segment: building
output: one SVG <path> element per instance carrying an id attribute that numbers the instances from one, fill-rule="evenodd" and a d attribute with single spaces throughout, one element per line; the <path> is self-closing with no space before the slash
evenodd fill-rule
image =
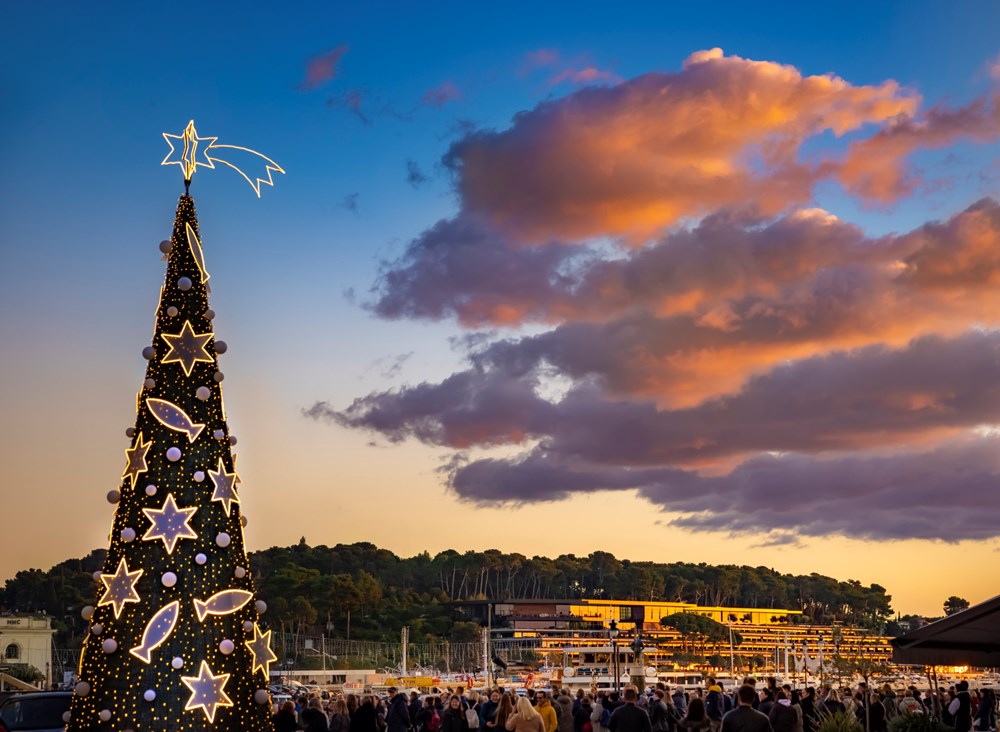
<path id="1" fill-rule="evenodd" d="M 51 618 L 43 615 L 9 615 L 0 617 L 0 667 L 19 665 L 29 665 L 41 672 L 45 677 L 47 684 L 51 682 L 52 638 L 55 632 L 51 627 Z"/>
<path id="2" fill-rule="evenodd" d="M 703 606 L 679 602 L 620 600 L 573 599 L 556 601 L 550 600 L 470 601 L 455 603 L 456 614 L 460 619 L 475 620 L 491 628 L 491 637 L 498 648 L 530 650 L 549 663 L 557 665 L 566 660 L 566 648 L 573 648 L 577 654 L 598 656 L 608 646 L 610 625 L 613 620 L 619 632 L 618 645 L 627 645 L 635 639 L 637 629 L 641 631 L 646 662 L 659 667 L 686 666 L 691 647 L 679 633 L 660 624 L 661 618 L 678 613 L 691 613 L 705 616 L 731 629 L 732 644 L 725 641 L 699 649 L 700 655 L 722 657 L 724 667 L 772 669 L 776 672 L 817 671 L 820 657 L 828 664 L 833 657 L 867 657 L 888 661 L 891 655 L 890 639 L 862 629 L 839 625 L 827 626 L 805 624 L 800 610 Z"/>

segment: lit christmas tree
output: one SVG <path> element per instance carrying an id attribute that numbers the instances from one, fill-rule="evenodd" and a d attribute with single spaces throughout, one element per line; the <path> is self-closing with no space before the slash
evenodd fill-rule
<path id="1" fill-rule="evenodd" d="M 187 193 L 179 199 L 171 240 L 160 245 L 167 258 L 166 278 L 160 294 L 152 345 L 142 350 L 149 363 L 137 403 L 136 426 L 126 431 L 131 441 L 119 490 L 109 492 L 108 500 L 116 506 L 105 567 L 96 578 L 99 586 L 97 606 L 84 608 L 84 617 L 90 621 L 67 725 L 67 731 L 162 732 L 205 730 L 252 732 L 272 729 L 270 696 L 267 691 L 270 664 L 276 659 L 261 617 L 267 606 L 255 596 L 244 543 L 233 444 L 223 401 L 218 356 L 226 351 L 225 343 L 215 339 L 208 299 L 208 280 L 193 200 Z M 184 165 L 186 186 L 198 164 L 212 167 L 215 138 L 198 138 L 192 122 L 182 136 L 165 136 L 185 142 L 180 161 L 163 160 Z M 282 171 L 268 159 L 267 180 L 250 181 L 259 194 L 260 182 L 270 183 L 270 170 Z M 200 148 L 204 162 L 197 162 L 200 141 L 212 141 Z"/>

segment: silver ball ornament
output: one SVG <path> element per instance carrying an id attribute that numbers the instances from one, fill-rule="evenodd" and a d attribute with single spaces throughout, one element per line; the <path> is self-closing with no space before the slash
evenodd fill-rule
<path id="1" fill-rule="evenodd" d="M 100 635 L 104 629 L 102 624 L 96 622 L 91 628 L 91 633 L 94 635 Z"/>
<path id="2" fill-rule="evenodd" d="M 254 628 L 254 624 L 253 622 L 248 620 L 249 621 L 244 621 L 243 626 L 244 630 L 247 632 L 252 632 Z"/>
<path id="3" fill-rule="evenodd" d="M 215 311 L 209 308 L 204 312 L 204 316 L 207 320 L 212 321 L 215 317 Z"/>
<path id="4" fill-rule="evenodd" d="M 246 576 L 246 571 L 244 567 L 237 566 L 234 572 L 236 578 L 241 579 Z"/>
<path id="5" fill-rule="evenodd" d="M 195 394 L 196 398 L 202 401 L 206 401 L 211 397 L 211 392 L 209 388 L 205 386 L 201 386 L 197 388 Z"/>
<path id="6" fill-rule="evenodd" d="M 162 240 L 159 244 L 159 249 L 163 254 L 169 253 L 172 248 L 172 242 L 169 240 Z"/>
<path id="7" fill-rule="evenodd" d="M 92 576 L 95 582 L 101 582 L 102 571 L 98 570 L 93 573 Z"/>
<path id="8" fill-rule="evenodd" d="M 150 484 L 145 487 L 145 493 L 149 496 L 154 496 L 158 490 L 154 484 Z"/>
<path id="9" fill-rule="evenodd" d="M 270 697 L 268 691 L 264 689 L 258 689 L 254 694 L 254 701 L 259 705 L 263 705 L 269 703 Z"/>
<path id="10" fill-rule="evenodd" d="M 94 606 L 88 605 L 81 608 L 81 617 L 86 621 L 90 621 L 93 616 L 95 610 Z"/>
<path id="11" fill-rule="evenodd" d="M 213 431 L 213 438 L 219 440 L 225 439 L 225 432 L 220 429 Z"/>
<path id="12" fill-rule="evenodd" d="M 74 689 L 74 693 L 79 696 L 84 697 L 90 693 L 91 687 L 89 683 L 85 681 L 81 681 L 76 684 Z"/>
<path id="13" fill-rule="evenodd" d="M 191 279 L 185 276 L 178 278 L 177 287 L 182 291 L 186 291 L 191 288 L 193 284 Z"/>
<path id="14" fill-rule="evenodd" d="M 102 649 L 105 654 L 110 654 L 114 653 L 117 649 L 118 645 L 115 639 L 112 638 L 108 638 L 103 641 L 102 645 Z"/>
<path id="15" fill-rule="evenodd" d="M 196 563 L 199 565 L 204 565 L 207 560 L 207 556 L 203 553 L 198 553 L 195 558 Z"/>
<path id="16" fill-rule="evenodd" d="M 180 669 L 184 666 L 184 662 L 182 658 L 178 656 L 173 658 L 171 662 L 172 668 L 176 669 Z"/>
<path id="17" fill-rule="evenodd" d="M 63 713 L 62 718 L 64 722 L 68 724 L 71 718 L 71 715 L 69 711 L 67 711 Z"/>
<path id="18" fill-rule="evenodd" d="M 154 689 L 149 689 L 144 692 L 143 697 L 145 701 L 149 702 L 153 702 L 156 698 L 156 693 Z"/>
<path id="19" fill-rule="evenodd" d="M 230 543 L 231 540 L 230 535 L 224 532 L 220 532 L 216 538 L 216 543 L 219 547 L 226 548 Z"/>
<path id="20" fill-rule="evenodd" d="M 256 600 L 255 607 L 258 613 L 262 615 L 267 612 L 267 604 L 262 600 Z"/>
<path id="21" fill-rule="evenodd" d="M 182 455 L 181 450 L 175 446 L 171 446 L 166 452 L 166 456 L 169 461 L 174 462 L 178 461 Z"/>
<path id="22" fill-rule="evenodd" d="M 238 442 L 238 438 L 234 435 L 230 435 L 229 437 L 229 441 L 232 446 L 235 446 Z"/>
<path id="23" fill-rule="evenodd" d="M 125 430 L 125 432 L 126 436 L 130 438 L 134 437 L 136 433 L 135 429 L 134 427 L 130 427 Z"/>
<path id="24" fill-rule="evenodd" d="M 116 504 L 120 501 L 121 495 L 118 490 L 112 490 L 108 492 L 106 497 L 108 502 L 112 504 Z"/>
<path id="25" fill-rule="evenodd" d="M 241 514 L 240 520 L 241 524 L 241 526 L 245 528 L 246 527 L 248 523 L 248 519 L 245 514 Z"/>
<path id="26" fill-rule="evenodd" d="M 233 641 L 228 639 L 224 639 L 219 645 L 220 652 L 224 655 L 228 655 L 232 653 L 235 649 L 235 645 Z"/>
<path id="27" fill-rule="evenodd" d="M 177 574 L 168 571 L 162 575 L 161 582 L 165 587 L 170 588 L 176 585 L 177 581 Z"/>
<path id="28" fill-rule="evenodd" d="M 100 712 L 99 717 L 102 722 L 107 722 L 110 720 L 112 715 L 110 710 L 105 709 Z"/>
<path id="29" fill-rule="evenodd" d="M 220 355 L 226 353 L 228 347 L 225 341 L 217 340 L 215 342 L 215 352 Z"/>
<path id="30" fill-rule="evenodd" d="M 128 543 L 132 542 L 136 537 L 136 533 L 134 529 L 130 527 L 125 527 L 121 532 L 121 536 L 122 540 Z"/>
<path id="31" fill-rule="evenodd" d="M 167 309 L 167 315 L 170 317 L 175 317 L 177 316 L 179 311 L 178 310 L 175 306 L 169 306 Z"/>
<path id="32" fill-rule="evenodd" d="M 225 379 L 224 373 L 220 371 L 216 371 L 213 375 L 213 379 L 218 383 L 220 383 Z"/>
<path id="33" fill-rule="evenodd" d="M 203 482 L 205 478 L 205 473 L 202 471 L 197 471 L 193 474 L 193 478 L 195 482 Z"/>
<path id="34" fill-rule="evenodd" d="M 155 356 L 155 350 L 153 346 L 147 346 L 142 349 L 142 357 L 147 360 L 152 360 Z"/>
<path id="35" fill-rule="evenodd" d="M 144 387 L 147 389 L 151 389 L 155 388 L 156 384 L 156 380 L 152 378 L 148 378 L 144 380 Z"/>

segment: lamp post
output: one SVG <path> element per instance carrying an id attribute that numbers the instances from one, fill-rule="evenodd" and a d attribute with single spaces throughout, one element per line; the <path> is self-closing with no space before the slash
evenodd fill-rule
<path id="1" fill-rule="evenodd" d="M 633 655 L 633 668 L 630 674 L 630 682 L 635 685 L 640 695 L 645 694 L 645 685 L 646 687 L 643 654 L 644 644 L 642 638 L 640 624 L 636 625 L 636 636 L 630 645 Z"/>
<path id="2" fill-rule="evenodd" d="M 617 625 L 617 621 L 613 619 L 610 622 L 608 632 L 612 650 L 613 684 L 613 688 L 615 692 L 619 692 L 620 678 L 620 674 L 618 669 L 619 663 L 617 645 L 617 639 L 620 632 Z"/>

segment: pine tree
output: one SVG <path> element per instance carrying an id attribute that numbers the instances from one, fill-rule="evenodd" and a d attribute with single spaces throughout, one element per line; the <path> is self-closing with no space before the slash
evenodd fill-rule
<path id="1" fill-rule="evenodd" d="M 215 339 L 207 294 L 207 277 L 193 200 L 187 195 L 180 197 L 171 240 L 160 245 L 167 255 L 167 271 L 158 306 L 152 345 L 142 351 L 149 362 L 137 402 L 136 426 L 126 431 L 131 441 L 119 490 L 110 492 L 107 499 L 116 505 L 106 562 L 99 576 L 97 606 L 83 609 L 90 629 L 82 651 L 79 676 L 69 715 L 68 732 L 99 730 L 147 732 L 214 730 L 253 732 L 272 729 L 270 700 L 267 690 L 269 666 L 276 658 L 270 647 L 270 634 L 261 624 L 266 605 L 255 597 L 243 536 L 233 445 L 223 402 L 218 355 L 225 352 L 225 343 Z"/>

